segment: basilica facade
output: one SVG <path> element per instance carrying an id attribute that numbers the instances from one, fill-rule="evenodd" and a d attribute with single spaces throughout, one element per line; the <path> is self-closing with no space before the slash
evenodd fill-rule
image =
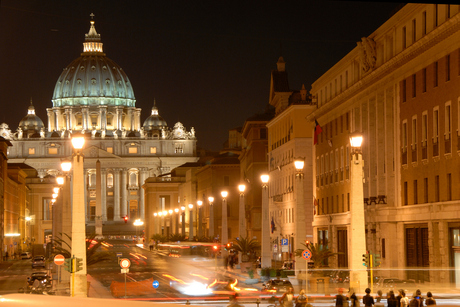
<path id="1" fill-rule="evenodd" d="M 36 170 L 40 180 L 44 182 L 61 173 L 61 160 L 71 157 L 73 150 L 70 139 L 76 133 L 85 135 L 84 161 L 86 212 L 87 223 L 99 219 L 109 224 L 122 221 L 126 215 L 132 220 L 145 217 L 144 193 L 141 186 L 148 177 L 168 177 L 171 170 L 187 162 L 196 162 L 196 138 L 194 128 L 186 129 L 179 121 L 171 129 L 160 115 L 154 100 L 151 114 L 142 124 L 141 119 L 141 109 L 135 106 L 136 101 L 132 85 L 128 77 L 120 66 L 110 59 L 104 53 L 100 35 L 96 32 L 94 20 L 91 20 L 90 29 L 85 38 L 81 55 L 67 66 L 60 75 L 55 86 L 52 98 L 52 107 L 47 108 L 47 125 L 36 115 L 32 101 L 25 116 L 14 131 L 6 123 L 0 124 L 0 135 L 11 142 L 13 146 L 8 149 L 8 163 L 24 163 Z M 44 195 L 29 205 L 29 212 L 38 222 L 53 216 L 50 195 Z M 96 164 L 99 160 L 101 167 L 101 191 L 96 191 Z M 96 196 L 99 192 L 101 196 L 101 210 L 96 210 Z M 96 212 L 102 212 L 101 216 L 96 216 Z M 42 233 L 48 230 L 36 230 Z"/>

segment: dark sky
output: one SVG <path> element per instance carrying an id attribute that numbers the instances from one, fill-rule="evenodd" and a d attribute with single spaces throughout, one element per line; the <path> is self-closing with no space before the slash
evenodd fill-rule
<path id="1" fill-rule="evenodd" d="M 123 68 L 133 85 L 137 108 L 142 108 L 141 122 L 148 117 L 155 98 L 161 115 L 171 128 L 179 120 L 189 129 L 195 127 L 199 147 L 215 150 L 220 150 L 228 135 L 228 129 L 242 126 L 246 118 L 265 109 L 268 102 L 271 69 L 275 69 L 278 58 L 281 54 L 286 62 L 291 89 L 298 90 L 304 83 L 308 90 L 313 82 L 356 46 L 361 37 L 369 35 L 388 19 L 398 3 L 385 3 L 314 0 L 294 1 L 172 1 L 128 1 L 110 0 L 74 1 L 52 0 L 41 1 L 23 0 L 0 0 L 0 122 L 6 122 L 14 131 L 25 114 L 31 98 L 40 117 L 47 126 L 46 108 L 52 106 L 51 100 L 55 84 L 62 70 L 81 54 L 85 34 L 89 29 L 90 12 L 95 14 L 96 30 L 101 35 L 105 54 Z"/>

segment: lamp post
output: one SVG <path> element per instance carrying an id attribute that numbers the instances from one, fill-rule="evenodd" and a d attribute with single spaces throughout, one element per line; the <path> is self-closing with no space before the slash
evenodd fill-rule
<path id="1" fill-rule="evenodd" d="M 363 292 L 363 289 L 367 287 L 368 283 L 368 279 L 367 272 L 362 264 L 362 255 L 366 253 L 365 217 L 364 212 L 363 185 L 363 171 L 364 163 L 362 157 L 361 146 L 363 138 L 361 134 L 352 134 L 350 137 L 350 143 L 352 150 L 351 154 L 350 177 L 350 195 L 351 199 L 350 210 L 350 244 L 351 248 L 349 253 L 350 259 L 350 286 L 354 288 L 357 292 Z"/>
<path id="2" fill-rule="evenodd" d="M 137 242 L 139 245 L 139 240 L 138 231 L 140 226 L 144 225 L 144 222 L 140 219 L 136 219 L 133 224 L 136 228 L 136 234 Z"/>
<path id="3" fill-rule="evenodd" d="M 210 236 L 213 240 L 214 238 L 214 211 L 213 207 L 214 197 L 210 196 L 209 195 L 208 200 L 210 208 L 209 215 L 209 238 Z"/>
<path id="4" fill-rule="evenodd" d="M 306 219 L 305 215 L 304 192 L 303 183 L 304 185 L 304 176 L 303 172 L 304 166 L 304 158 L 298 158 L 294 160 L 295 172 L 295 196 L 296 198 L 294 214 L 295 222 L 295 234 L 293 247 L 298 246 L 306 240 L 306 227 L 305 223 Z M 304 272 L 306 273 L 306 261 L 295 261 L 295 271 L 298 279 L 301 280 L 300 275 Z M 305 273 L 305 277 L 308 275 Z"/>
<path id="5" fill-rule="evenodd" d="M 182 235 L 185 237 L 185 206 L 181 206 L 181 219 L 182 217 L 181 231 Z"/>
<path id="6" fill-rule="evenodd" d="M 269 209 L 269 202 L 268 187 L 269 175 L 265 174 L 266 175 L 261 175 L 262 187 L 262 232 L 261 237 L 262 235 L 261 242 L 261 267 L 271 267 L 270 246 L 270 232 Z"/>
<path id="7" fill-rule="evenodd" d="M 176 213 L 175 218 L 175 234 L 178 234 L 179 232 L 179 209 L 177 208 L 175 208 L 174 211 Z"/>
<path id="8" fill-rule="evenodd" d="M 197 233 L 198 237 L 201 237 L 202 235 L 202 213 L 201 209 L 203 202 L 200 200 L 198 200 L 197 203 L 197 208 L 198 212 L 197 223 L 198 223 L 197 228 Z"/>
<path id="9" fill-rule="evenodd" d="M 71 234 L 72 230 L 72 226 L 71 185 L 71 177 L 70 172 L 72 168 L 72 162 L 69 160 L 63 160 L 61 163 L 61 168 L 64 176 L 60 176 L 56 178 L 58 185 L 62 186 L 62 190 L 60 194 L 60 201 L 58 205 L 60 208 L 60 212 L 61 218 L 53 219 L 53 225 L 55 225 L 55 235 L 60 234 Z M 69 283 L 71 279 L 71 273 L 67 271 L 60 269 L 61 271 L 59 282 Z M 66 246 L 71 246 L 71 241 L 68 236 L 60 235 L 61 239 L 68 245 Z"/>
<path id="10" fill-rule="evenodd" d="M 239 202 L 239 236 L 238 234 L 239 239 L 246 238 L 247 236 L 246 224 L 245 213 L 245 203 L 244 194 L 246 186 L 244 184 L 240 184 L 238 187 L 240 193 Z M 242 260 L 242 256 L 241 254 L 238 258 L 238 262 L 241 267 Z"/>
<path id="11" fill-rule="evenodd" d="M 190 204 L 188 205 L 189 209 L 189 241 L 192 241 L 193 239 L 193 204 Z"/>
<path id="12" fill-rule="evenodd" d="M 223 191 L 221 192 L 222 200 L 222 232 L 221 237 L 222 255 L 225 260 L 227 255 L 227 254 L 225 250 L 225 247 L 228 242 L 228 233 L 227 212 L 227 199 L 228 193 L 227 191 Z"/>
<path id="13" fill-rule="evenodd" d="M 79 297 L 87 297 L 87 284 L 86 247 L 86 238 L 85 215 L 84 182 L 84 172 L 83 157 L 81 151 L 85 142 L 84 136 L 76 136 L 71 139 L 74 150 L 72 165 L 72 231 L 71 252 L 72 256 L 81 259 L 81 270 L 73 273 L 72 284 L 72 296 Z"/>
<path id="14" fill-rule="evenodd" d="M 156 211 L 154 214 L 153 212 L 154 218 L 154 225 L 153 230 L 154 234 L 157 234 L 158 222 L 159 218 L 158 220 L 158 214 Z"/>

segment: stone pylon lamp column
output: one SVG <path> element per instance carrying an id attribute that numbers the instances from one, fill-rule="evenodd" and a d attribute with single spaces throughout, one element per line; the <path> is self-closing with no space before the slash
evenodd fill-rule
<path id="1" fill-rule="evenodd" d="M 222 233 L 221 237 L 222 255 L 225 260 L 225 256 L 227 256 L 227 251 L 226 253 L 225 247 L 228 242 L 228 232 L 227 211 L 227 199 L 228 193 L 227 191 L 223 191 L 221 192 L 222 200 Z"/>
<path id="2" fill-rule="evenodd" d="M 305 243 L 306 237 L 305 213 L 304 190 L 304 175 L 303 171 L 304 167 L 304 158 L 298 158 L 294 160 L 295 172 L 295 187 L 294 185 L 296 201 L 295 202 L 294 218 L 295 222 L 294 244 L 293 248 L 294 252 L 297 248 L 302 248 L 301 243 Z M 302 276 L 306 271 L 306 261 L 302 259 L 298 259 L 300 260 L 295 262 L 295 271 L 298 278 L 300 272 Z"/>
<path id="3" fill-rule="evenodd" d="M 366 253 L 365 215 L 364 210 L 363 183 L 363 171 L 364 163 L 362 157 L 361 146 L 363 138 L 362 135 L 352 134 L 350 137 L 350 143 L 352 150 L 351 156 L 350 175 L 350 195 L 351 199 L 350 210 L 350 247 L 348 250 L 350 262 L 350 287 L 353 287 L 357 293 L 363 293 L 365 288 L 368 286 L 368 276 L 366 268 L 362 264 L 362 255 Z"/>
<path id="4" fill-rule="evenodd" d="M 189 209 L 189 241 L 192 241 L 193 239 L 194 234 L 193 229 L 193 204 L 190 204 L 188 205 Z"/>
<path id="5" fill-rule="evenodd" d="M 269 175 L 261 175 L 262 187 L 262 218 L 261 251 L 261 267 L 271 267 L 270 242 L 270 232 L 269 209 L 269 189 L 268 187 Z"/>
<path id="6" fill-rule="evenodd" d="M 181 232 L 184 237 L 185 235 L 185 206 L 181 206 L 181 216 L 182 220 L 181 227 Z"/>
<path id="7" fill-rule="evenodd" d="M 240 193 L 239 202 L 239 231 L 238 236 L 240 240 L 247 237 L 246 223 L 245 212 L 245 201 L 244 194 L 246 186 L 244 184 L 240 184 L 238 187 Z M 238 258 L 238 262 L 240 266 L 241 265 L 242 259 L 242 255 L 241 254 Z"/>
<path id="8" fill-rule="evenodd" d="M 210 196 L 209 198 L 208 196 L 209 208 L 210 208 L 209 213 L 209 238 L 210 236 L 213 240 L 214 238 L 214 206 L 213 208 L 214 197 Z"/>
<path id="9" fill-rule="evenodd" d="M 197 203 L 197 225 L 197 235 L 200 239 L 201 238 L 203 234 L 202 233 L 202 206 L 203 202 L 200 200 L 198 200 Z"/>
<path id="10" fill-rule="evenodd" d="M 82 259 L 82 269 L 74 274 L 71 294 L 76 297 L 87 297 L 87 284 L 86 247 L 86 236 L 85 213 L 84 180 L 84 159 L 81 151 L 85 142 L 84 136 L 75 136 L 71 139 L 74 150 L 72 165 L 72 216 L 71 253 L 73 257 Z"/>
<path id="11" fill-rule="evenodd" d="M 179 208 L 175 208 L 174 210 L 175 214 L 175 229 L 174 227 L 175 231 L 175 234 L 178 234 L 179 232 Z"/>

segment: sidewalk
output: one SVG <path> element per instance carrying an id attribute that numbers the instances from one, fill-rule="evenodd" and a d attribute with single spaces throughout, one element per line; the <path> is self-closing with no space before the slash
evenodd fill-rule
<path id="1" fill-rule="evenodd" d="M 88 295 L 88 297 L 95 298 L 114 298 L 111 293 L 109 289 L 104 286 L 98 281 L 91 276 L 91 275 L 87 274 L 87 280 L 89 284 Z"/>

